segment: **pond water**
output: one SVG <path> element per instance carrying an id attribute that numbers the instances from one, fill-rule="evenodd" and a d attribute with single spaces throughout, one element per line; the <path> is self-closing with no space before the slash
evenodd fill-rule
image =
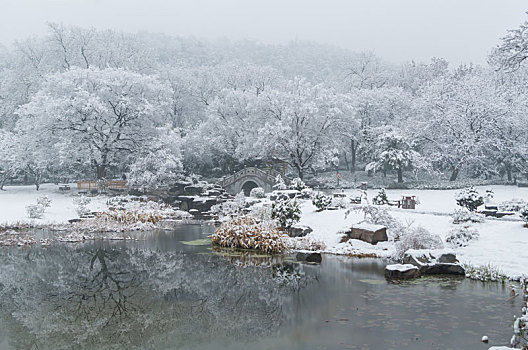
<path id="1" fill-rule="evenodd" d="M 42 247 L 0 248 L 0 349 L 328 349 L 486 349 L 490 346 L 480 342 L 482 335 L 488 335 L 491 344 L 507 344 L 512 334 L 511 325 L 513 315 L 521 309 L 518 301 L 505 301 L 510 297 L 508 289 L 496 283 L 485 284 L 460 278 L 423 278 L 409 282 L 391 283 L 384 279 L 382 261 L 324 255 L 321 265 L 299 264 L 291 256 L 281 257 L 213 248 L 204 238 L 214 230 L 211 226 L 183 225 L 170 232 L 154 232 L 146 240 L 133 242 L 103 241 Z"/>

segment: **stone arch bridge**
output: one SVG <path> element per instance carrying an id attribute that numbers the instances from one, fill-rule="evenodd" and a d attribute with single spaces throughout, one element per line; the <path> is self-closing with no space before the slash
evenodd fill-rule
<path id="1" fill-rule="evenodd" d="M 263 188 L 265 192 L 271 192 L 273 189 L 277 175 L 283 175 L 279 172 L 272 169 L 266 169 L 264 170 L 253 167 L 249 167 L 243 169 L 232 175 L 223 178 L 219 183 L 226 191 L 232 194 L 237 194 L 242 191 L 248 197 L 252 188 L 259 187 Z"/>

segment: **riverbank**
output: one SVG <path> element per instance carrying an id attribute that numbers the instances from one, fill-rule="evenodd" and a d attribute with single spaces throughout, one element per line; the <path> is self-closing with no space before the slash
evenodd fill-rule
<path id="1" fill-rule="evenodd" d="M 517 279 L 521 276 L 528 274 L 528 255 L 524 253 L 528 246 L 528 230 L 518 215 L 506 216 L 502 218 L 485 217 L 481 223 L 455 224 L 451 215 L 457 208 L 455 197 L 456 190 L 386 190 L 389 199 L 401 199 L 401 195 L 412 195 L 417 196 L 419 203 L 414 210 L 381 205 L 389 214 L 409 227 L 422 227 L 441 238 L 445 247 L 451 249 L 455 252 L 461 263 L 477 267 L 490 267 L 502 273 L 511 278 Z M 346 216 L 347 209 L 341 209 L 318 212 L 310 201 L 303 201 L 301 219 L 299 224 L 311 227 L 314 231 L 306 237 L 325 242 L 327 253 L 354 255 L 371 254 L 386 258 L 394 255 L 396 246 L 394 241 L 383 242 L 373 245 L 357 240 L 349 240 L 345 243 L 340 243 L 342 232 L 353 225 L 365 219 L 362 212 L 353 210 Z M 491 189 L 494 193 L 494 202 L 500 203 L 514 199 L 528 200 L 528 188 L 519 188 L 512 186 L 482 186 L 475 188 L 482 194 Z M 446 240 L 451 231 L 462 226 L 467 226 L 478 231 L 479 237 L 471 241 L 464 247 L 451 246 Z M 343 193 L 349 197 L 355 197 L 359 194 L 354 190 L 344 190 Z M 368 189 L 366 195 L 370 199 L 377 194 L 378 190 Z"/>

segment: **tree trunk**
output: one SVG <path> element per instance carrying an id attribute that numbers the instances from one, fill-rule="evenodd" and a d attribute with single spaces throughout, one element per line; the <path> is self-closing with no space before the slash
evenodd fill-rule
<path id="1" fill-rule="evenodd" d="M 346 152 L 342 152 L 344 153 L 344 157 L 346 168 L 346 170 L 350 170 L 350 167 L 348 159 L 347 154 Z"/>
<path id="2" fill-rule="evenodd" d="M 353 174 L 355 172 L 356 168 L 356 161 L 357 143 L 353 140 L 351 140 L 351 163 L 350 170 Z"/>
<path id="3" fill-rule="evenodd" d="M 96 172 L 97 180 L 100 180 L 106 178 L 106 166 L 104 165 L 97 165 L 96 168 Z"/>
<path id="4" fill-rule="evenodd" d="M 453 167 L 452 169 L 452 173 L 449 181 L 455 181 L 457 179 L 459 172 L 460 169 L 457 167 Z"/>
<path id="5" fill-rule="evenodd" d="M 511 182 L 512 180 L 512 170 L 510 166 L 508 165 L 506 165 L 506 169 L 508 181 Z"/>
<path id="6" fill-rule="evenodd" d="M 398 179 L 398 183 L 403 183 L 403 172 L 401 168 L 398 168 L 397 171 Z"/>

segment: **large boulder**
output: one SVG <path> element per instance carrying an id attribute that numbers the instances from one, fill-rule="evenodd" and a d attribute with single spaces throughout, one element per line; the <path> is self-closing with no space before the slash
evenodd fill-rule
<path id="1" fill-rule="evenodd" d="M 180 182 L 176 182 L 170 185 L 168 192 L 172 195 L 183 195 L 184 193 L 185 187 L 188 186 L 192 185 L 192 183 L 188 181 L 178 181 Z"/>
<path id="2" fill-rule="evenodd" d="M 441 250 L 410 250 L 405 253 L 402 262 L 405 264 L 410 264 L 419 268 L 422 275 L 442 274 L 449 275 L 465 275 L 465 271 L 458 261 L 455 254 L 449 251 Z"/>
<path id="3" fill-rule="evenodd" d="M 201 186 L 195 185 L 188 185 L 190 186 L 185 186 L 184 190 L 184 194 L 190 196 L 196 196 L 201 194 L 204 190 L 205 189 Z"/>
<path id="4" fill-rule="evenodd" d="M 310 227 L 301 225 L 296 225 L 292 226 L 289 232 L 289 236 L 292 237 L 303 237 L 312 232 L 313 231 Z"/>
<path id="5" fill-rule="evenodd" d="M 387 265 L 385 268 L 385 274 L 386 278 L 391 279 L 409 279 L 416 278 L 420 277 L 421 273 L 419 268 L 411 264 L 395 264 L 391 265 Z"/>
<path id="6" fill-rule="evenodd" d="M 356 239 L 364 241 L 374 245 L 378 243 L 378 242 L 387 241 L 388 239 L 385 226 L 364 223 L 362 223 L 351 226 L 353 227 L 349 231 L 345 232 L 351 239 Z"/>

